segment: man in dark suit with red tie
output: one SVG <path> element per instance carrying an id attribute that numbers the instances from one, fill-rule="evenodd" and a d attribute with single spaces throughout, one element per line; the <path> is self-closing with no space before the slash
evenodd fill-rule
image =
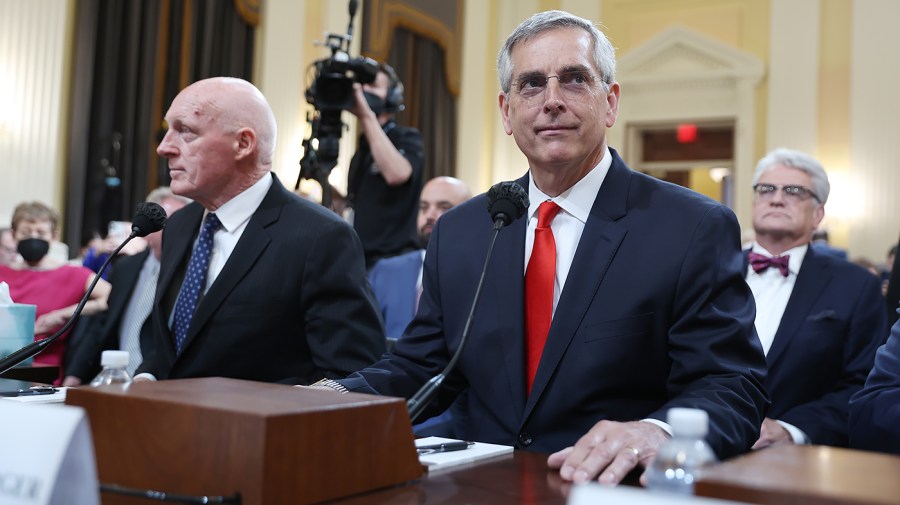
<path id="1" fill-rule="evenodd" d="M 648 464 L 669 435 L 665 412 L 672 407 L 698 407 L 710 413 L 709 443 L 721 458 L 747 451 L 755 439 L 768 401 L 762 385 L 765 373 L 764 359 L 752 329 L 754 310 L 751 294 L 743 280 L 738 223 L 728 208 L 689 190 L 631 171 L 605 140 L 605 131 L 616 122 L 619 95 L 613 46 L 589 21 L 558 10 L 535 14 L 512 32 L 499 56 L 500 106 L 504 127 L 528 159 L 529 173 L 517 181 L 528 193 L 530 204 L 525 219 L 517 220 L 499 232 L 466 348 L 438 394 L 432 412 L 439 412 L 464 391 L 468 418 L 457 425 L 459 437 L 544 452 L 559 451 L 547 461 L 566 480 L 617 483 L 633 468 Z M 458 347 L 494 227 L 483 194 L 445 213 L 432 232 L 424 264 L 424 289 L 416 317 L 391 355 L 330 387 L 408 397 L 445 367 Z"/>
<path id="2" fill-rule="evenodd" d="M 859 266 L 823 253 L 810 245 L 814 232 L 824 217 L 824 207 L 830 192 L 828 178 L 820 163 L 805 153 L 779 148 L 759 161 L 753 180 L 754 187 L 753 222 L 756 240 L 748 254 L 747 281 L 754 294 L 757 306 L 756 329 L 767 359 L 769 371 L 766 386 L 772 400 L 771 410 L 761 426 L 761 436 L 753 447 L 757 449 L 780 443 L 806 443 L 847 446 L 848 400 L 861 388 L 872 365 L 875 351 L 887 335 L 887 317 L 877 278 Z"/>

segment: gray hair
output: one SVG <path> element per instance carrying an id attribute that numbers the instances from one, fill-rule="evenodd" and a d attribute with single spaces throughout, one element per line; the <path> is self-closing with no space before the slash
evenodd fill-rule
<path id="1" fill-rule="evenodd" d="M 614 82 L 616 69 L 615 50 L 606 36 L 592 23 L 588 20 L 563 11 L 553 10 L 538 13 L 523 21 L 507 38 L 498 56 L 497 63 L 498 76 L 503 94 L 508 94 L 510 90 L 514 71 L 511 59 L 511 53 L 516 44 L 528 41 L 547 31 L 560 28 L 579 28 L 587 32 L 592 39 L 593 55 L 593 62 L 596 68 L 601 74 L 601 81 L 604 87 L 604 91 L 608 93 L 610 85 Z"/>
<path id="2" fill-rule="evenodd" d="M 752 185 L 756 185 L 763 173 L 777 165 L 782 165 L 800 170 L 810 175 L 812 182 L 812 190 L 821 203 L 826 204 L 830 191 L 830 184 L 826 172 L 820 163 L 810 155 L 799 151 L 783 148 L 779 148 L 770 152 L 758 162 L 752 180 Z"/>
<path id="3" fill-rule="evenodd" d="M 190 203 L 191 199 L 183 196 L 174 194 L 169 186 L 160 186 L 150 192 L 146 198 L 146 202 L 161 204 L 166 199 L 172 199 L 180 201 L 186 204 Z"/>

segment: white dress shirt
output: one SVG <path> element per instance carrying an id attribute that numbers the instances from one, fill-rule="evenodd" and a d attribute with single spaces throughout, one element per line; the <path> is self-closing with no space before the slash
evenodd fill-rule
<path id="1" fill-rule="evenodd" d="M 771 267 L 757 274 L 749 264 L 746 278 L 747 283 L 753 293 L 757 309 L 755 323 L 758 337 L 767 356 L 773 342 L 796 281 L 799 271 L 808 249 L 808 245 L 802 245 L 786 251 L 782 255 L 789 255 L 788 265 L 789 273 L 785 278 L 777 268 Z M 787 430 L 796 444 L 804 444 L 809 443 L 809 439 L 805 433 L 795 426 L 780 420 L 775 420 Z M 758 244 L 754 243 L 751 250 L 756 253 L 769 257 L 775 256 Z"/>
<path id="2" fill-rule="evenodd" d="M 215 212 L 223 226 L 213 235 L 213 249 L 211 253 L 205 286 L 203 291 L 204 295 L 222 270 L 237 244 L 250 219 L 263 200 L 273 183 L 273 178 L 271 174 L 267 174 L 250 187 L 221 206 Z M 136 376 L 156 381 L 156 377 L 148 373 L 143 373 Z M 172 328 L 175 310 L 169 314 L 168 327 Z M 208 210 L 201 219 L 198 231 L 202 226 Z M 192 246 L 192 251 L 199 237 L 199 233 Z"/>
<path id="3" fill-rule="evenodd" d="M 548 199 L 556 204 L 562 209 L 552 221 L 551 226 L 557 250 L 557 259 L 553 303 L 554 314 L 572 264 L 576 250 L 595 199 L 611 165 L 611 154 L 606 147 L 603 158 L 592 170 L 573 186 L 556 197 L 551 198 L 537 188 L 533 177 L 530 176 L 528 220 L 525 244 L 525 267 L 526 271 L 533 247 L 535 230 L 538 222 L 537 213 L 539 205 Z"/>
<path id="4" fill-rule="evenodd" d="M 785 278 L 777 268 L 769 268 L 760 273 L 755 272 L 749 264 L 746 279 L 755 299 L 757 310 L 755 322 L 757 332 L 765 354 L 767 355 L 771 346 L 795 284 L 803 260 L 808 249 L 808 245 L 802 245 L 784 252 L 781 256 L 788 255 L 789 275 Z M 770 257 L 775 256 L 758 244 L 754 243 L 751 250 L 755 253 Z"/>
<path id="5" fill-rule="evenodd" d="M 215 213 L 222 225 L 213 235 L 213 246 L 205 284 L 202 295 L 206 293 L 224 267 L 252 216 L 261 203 L 273 183 L 272 174 L 267 174 L 253 185 L 218 208 Z M 170 329 L 173 325 L 175 310 L 173 309 L 169 315 L 168 324 Z M 197 230 L 201 228 L 209 211 L 205 211 Z M 199 237 L 199 231 L 192 246 L 192 252 Z"/>
<path id="6" fill-rule="evenodd" d="M 612 163 L 612 156 L 607 146 L 601 160 L 592 170 L 570 188 L 559 195 L 551 198 L 540 190 L 535 183 L 533 177 L 529 178 L 529 195 L 528 224 L 526 230 L 525 253 L 525 268 L 526 272 L 533 248 L 534 236 L 538 219 L 537 214 L 538 208 L 543 201 L 551 200 L 562 209 L 552 221 L 551 226 L 557 251 L 557 259 L 553 303 L 553 314 L 555 314 L 559 299 L 566 282 L 586 222 L 599 191 Z M 657 425 L 671 435 L 671 428 L 664 422 L 649 418 L 642 420 Z"/>

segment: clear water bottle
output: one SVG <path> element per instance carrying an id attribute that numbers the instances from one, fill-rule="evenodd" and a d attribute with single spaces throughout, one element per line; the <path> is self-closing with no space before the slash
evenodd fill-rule
<path id="1" fill-rule="evenodd" d="M 708 415 L 704 410 L 685 408 L 671 408 L 667 414 L 667 421 L 673 432 L 673 438 L 662 446 L 647 472 L 647 489 L 690 495 L 694 494 L 694 485 L 703 467 L 718 460 L 704 439 L 708 431 Z"/>
<path id="2" fill-rule="evenodd" d="M 90 386 L 95 387 L 106 385 L 117 384 L 126 386 L 133 381 L 126 369 L 129 361 L 129 355 L 128 351 L 120 351 L 108 350 L 102 352 L 101 359 L 102 371 L 91 381 Z"/>

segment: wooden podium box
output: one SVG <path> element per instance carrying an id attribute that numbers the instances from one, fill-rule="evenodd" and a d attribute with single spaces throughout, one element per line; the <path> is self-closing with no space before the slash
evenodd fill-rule
<path id="1" fill-rule="evenodd" d="M 206 378 L 136 383 L 128 387 L 74 388 L 67 391 L 66 403 L 86 409 L 94 441 L 100 483 L 186 495 L 241 495 L 243 505 L 303 504 L 344 497 L 413 480 L 422 475 L 405 403 L 402 399 L 349 393 L 344 395 L 333 392 L 222 378 Z M 142 503 L 105 492 L 102 503 Z"/>
<path id="2" fill-rule="evenodd" d="M 696 495 L 768 505 L 884 505 L 900 503 L 900 457 L 891 455 L 823 446 L 797 445 L 780 445 L 752 452 L 709 468 L 695 484 Z"/>

